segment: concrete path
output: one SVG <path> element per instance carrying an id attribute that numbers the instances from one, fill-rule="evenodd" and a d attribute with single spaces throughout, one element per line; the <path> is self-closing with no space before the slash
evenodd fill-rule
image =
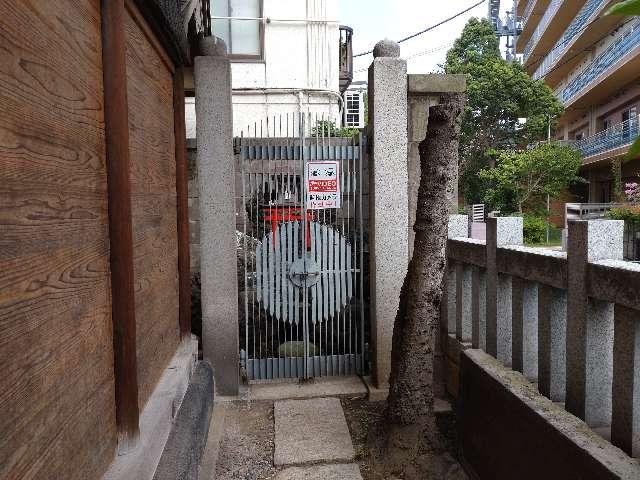
<path id="1" fill-rule="evenodd" d="M 328 479 L 361 480 L 360 472 L 357 465 L 347 463 L 354 461 L 355 455 L 350 434 L 339 398 L 314 398 L 316 399 L 278 401 L 274 402 L 275 442 L 274 466 L 296 466 L 314 464 L 313 466 L 289 468 L 278 473 L 277 480 L 303 480 Z"/>

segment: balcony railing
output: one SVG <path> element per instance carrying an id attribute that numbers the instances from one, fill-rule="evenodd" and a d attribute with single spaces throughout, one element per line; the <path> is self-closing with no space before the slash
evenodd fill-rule
<path id="1" fill-rule="evenodd" d="M 602 53 L 584 70 L 561 91 L 558 96 L 560 100 L 564 103 L 569 101 L 599 77 L 603 73 L 637 46 L 640 45 L 640 20 L 634 20 L 624 33 Z"/>
<path id="2" fill-rule="evenodd" d="M 522 19 L 523 25 L 527 25 L 526 24 L 530 17 L 532 13 L 534 7 L 537 0 L 529 0 L 527 4 L 523 13 Z"/>
<path id="3" fill-rule="evenodd" d="M 339 26 L 340 33 L 339 54 L 340 55 L 339 62 L 339 81 L 340 91 L 344 92 L 352 82 L 353 78 L 353 51 L 352 47 L 353 29 L 347 26 Z"/>
<path id="4" fill-rule="evenodd" d="M 536 70 L 533 76 L 534 79 L 542 78 L 551 68 L 556 61 L 564 54 L 572 40 L 581 32 L 591 20 L 595 12 L 599 11 L 610 0 L 588 0 L 570 24 L 562 36 L 555 45 Z"/>
<path id="5" fill-rule="evenodd" d="M 550 22 L 557 12 L 564 0 L 553 0 L 549 5 L 528 42 L 524 50 L 524 59 L 527 60 L 535 46 L 542 36 Z"/>
<path id="6" fill-rule="evenodd" d="M 626 121 L 615 125 L 594 135 L 575 142 L 574 146 L 581 152 L 584 157 L 588 157 L 630 144 L 640 135 L 639 121 L 639 117 L 633 117 Z"/>

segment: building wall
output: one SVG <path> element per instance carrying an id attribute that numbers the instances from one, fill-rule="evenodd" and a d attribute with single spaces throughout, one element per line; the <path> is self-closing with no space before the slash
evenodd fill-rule
<path id="1" fill-rule="evenodd" d="M 143 408 L 165 368 L 175 352 L 179 341 L 178 296 L 176 171 L 173 112 L 173 78 L 171 72 L 141 26 L 128 13 L 125 24 L 127 48 L 127 82 L 130 132 L 129 136 L 131 173 L 132 206 L 134 245 L 134 267 L 138 389 L 139 407 Z"/>
<path id="2" fill-rule="evenodd" d="M 7 0 L 0 3 L 0 197 L 0 362 L 3 372 L 0 376 L 0 479 L 99 479 L 115 454 L 116 442 L 106 175 L 100 1 L 61 0 L 54 2 L 38 2 L 37 8 Z"/>
<path id="3" fill-rule="evenodd" d="M 341 124 L 341 96 L 339 92 L 339 57 L 338 0 L 263 0 L 263 15 L 271 20 L 264 24 L 264 55 L 262 60 L 232 60 L 232 71 L 234 135 L 247 134 L 249 128 L 259 132 L 261 121 L 263 134 L 267 134 L 266 120 L 270 119 L 269 135 L 279 135 L 280 116 L 309 112 L 313 118 L 332 118 L 337 124 Z M 187 138 L 195 138 L 195 106 L 192 99 L 186 99 Z M 283 117 L 283 130 L 286 126 L 286 121 Z M 272 123 L 275 116 L 277 128 Z M 282 20 L 300 20 L 292 22 Z M 311 22 L 305 20 L 321 20 Z"/>
<path id="4" fill-rule="evenodd" d="M 0 363 L 4 368 L 0 380 L 0 479 L 100 479 L 115 456 L 117 445 L 116 408 L 113 337 L 105 120 L 103 76 L 101 1 L 97 0 L 65 0 L 31 3 L 0 0 L 0 215 Z M 125 20 L 133 222 L 139 406 L 143 408 L 161 373 L 175 352 L 178 339 L 178 310 L 173 75 L 156 48 L 148 26 L 135 23 L 128 8 Z"/>

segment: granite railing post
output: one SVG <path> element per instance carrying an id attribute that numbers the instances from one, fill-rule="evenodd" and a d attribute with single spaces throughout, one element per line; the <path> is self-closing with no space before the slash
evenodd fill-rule
<path id="1" fill-rule="evenodd" d="M 390 371 L 393 328 L 399 303 L 400 293 L 408 265 L 408 221 L 407 118 L 407 88 L 406 61 L 400 58 L 400 46 L 396 43 L 386 39 L 377 44 L 374 50 L 374 59 L 369 69 L 369 125 L 371 129 L 371 169 L 369 177 L 370 195 L 370 229 L 369 233 L 371 285 L 370 302 L 371 333 L 374 351 L 372 380 L 376 387 L 383 390 L 388 388 Z"/>
<path id="2" fill-rule="evenodd" d="M 497 264 L 497 248 L 509 245 L 523 245 L 523 217 L 499 217 L 487 219 L 486 252 L 486 344 L 488 353 L 508 366 L 511 362 L 512 339 L 511 309 L 512 281 L 511 276 L 499 274 Z"/>
<path id="3" fill-rule="evenodd" d="M 512 369 L 522 373 L 529 379 L 536 380 L 538 375 L 538 284 L 515 276 L 512 280 Z"/>
<path id="4" fill-rule="evenodd" d="M 616 304 L 614 311 L 614 336 L 612 406 L 612 416 L 611 439 L 612 443 L 620 448 L 630 456 L 636 457 L 640 456 L 640 312 Z"/>
<path id="5" fill-rule="evenodd" d="M 460 263 L 456 263 L 456 338 L 461 342 L 470 342 L 472 334 L 472 270 L 471 266 Z"/>
<path id="6" fill-rule="evenodd" d="M 568 273 L 566 351 L 566 391 L 565 408 L 591 426 L 602 426 L 610 424 L 612 403 L 613 351 L 613 304 L 589 298 L 587 276 L 590 262 L 605 260 L 622 260 L 624 222 L 613 220 L 600 220 L 596 221 L 570 221 L 568 227 L 568 246 L 567 251 Z"/>
<path id="7" fill-rule="evenodd" d="M 446 333 L 449 335 L 456 335 L 460 340 L 462 336 L 462 314 L 463 307 L 462 300 L 462 296 L 466 295 L 462 290 L 463 286 L 462 273 L 465 269 L 463 265 L 456 262 L 448 262 L 447 270 L 445 278 L 446 304 Z M 448 238 L 468 238 L 468 216 L 456 214 L 449 216 L 448 229 Z M 457 335 L 460 328 L 460 336 Z M 463 287 L 470 287 L 470 284 Z"/>
<path id="8" fill-rule="evenodd" d="M 538 298 L 538 388 L 541 394 L 555 402 L 565 402 L 566 333 L 567 291 L 544 285 L 539 285 Z"/>
<path id="9" fill-rule="evenodd" d="M 238 303 L 236 251 L 234 159 L 233 155 L 231 85 L 231 69 L 224 42 L 214 37 L 205 37 L 202 42 L 202 50 L 205 56 L 195 57 L 194 72 L 197 124 L 197 162 L 199 186 L 200 218 L 202 310 L 202 339 L 204 358 L 210 360 L 213 367 L 216 393 L 223 395 L 237 395 L 239 383 L 238 320 Z"/>
<path id="10" fill-rule="evenodd" d="M 486 273 L 480 267 L 474 266 L 472 269 L 472 342 L 472 348 L 486 350 Z"/>

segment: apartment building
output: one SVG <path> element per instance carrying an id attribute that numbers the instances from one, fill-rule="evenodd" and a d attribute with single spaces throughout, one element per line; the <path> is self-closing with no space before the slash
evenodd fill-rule
<path id="1" fill-rule="evenodd" d="M 352 80 L 352 30 L 339 24 L 339 0 L 211 0 L 212 34 L 224 40 L 232 63 L 234 135 L 247 134 L 262 136 L 278 134 L 281 122 L 286 122 L 286 117 L 302 113 L 333 120 L 338 126 L 342 123 L 343 101 L 342 95 Z M 193 98 L 187 98 L 187 134 L 194 137 L 195 113 Z"/>
<path id="2" fill-rule="evenodd" d="M 564 105 L 566 110 L 555 133 L 556 138 L 574 143 L 583 155 L 582 176 L 589 182 L 576 191 L 578 201 L 598 203 L 613 201 L 613 165 L 622 158 L 639 132 L 640 96 L 640 18 L 602 15 L 616 0 L 515 0 L 515 14 L 522 19 L 522 32 L 516 40 L 516 53 L 522 54 L 524 67 L 535 79 L 543 79 L 555 92 Z M 623 182 L 638 178 L 640 174 L 640 159 L 622 163 L 621 174 Z"/>

